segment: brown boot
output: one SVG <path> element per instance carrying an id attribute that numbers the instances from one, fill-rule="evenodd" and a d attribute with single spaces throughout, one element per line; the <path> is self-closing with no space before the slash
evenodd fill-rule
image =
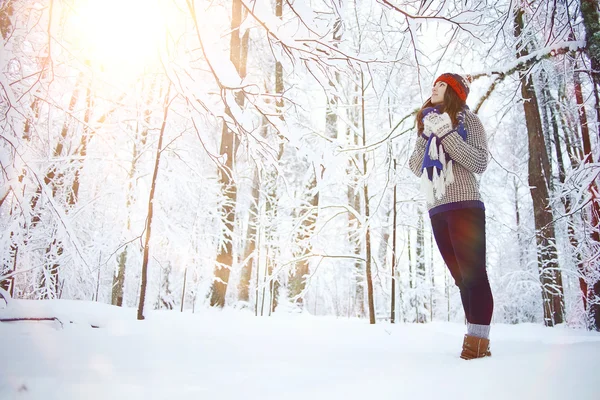
<path id="1" fill-rule="evenodd" d="M 465 335 L 463 343 L 462 352 L 460 356 L 462 359 L 469 360 L 477 358 L 490 357 L 491 353 L 489 349 L 489 339 L 481 338 L 474 336 L 469 335 Z"/>

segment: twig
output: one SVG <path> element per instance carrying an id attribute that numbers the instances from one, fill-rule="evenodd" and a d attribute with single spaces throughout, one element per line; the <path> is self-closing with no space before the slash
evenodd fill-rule
<path id="1" fill-rule="evenodd" d="M 62 328 L 64 325 L 62 321 L 56 317 L 44 317 L 42 318 L 0 318 L 0 322 L 8 322 L 29 321 L 56 321 L 60 323 Z"/>

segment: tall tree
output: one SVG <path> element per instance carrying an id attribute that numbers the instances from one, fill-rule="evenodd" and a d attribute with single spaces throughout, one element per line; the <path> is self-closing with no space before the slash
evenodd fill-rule
<path id="1" fill-rule="evenodd" d="M 426 283 L 425 241 L 424 220 L 422 209 L 419 209 L 418 214 L 418 219 L 417 234 L 415 248 L 416 261 L 415 272 L 415 284 L 416 292 L 414 298 L 415 302 L 416 318 L 415 322 L 422 323 L 427 322 L 427 317 L 424 312 L 425 308 L 425 296 L 424 298 Z"/>
<path id="2" fill-rule="evenodd" d="M 249 303 L 250 299 L 250 283 L 253 271 L 258 275 L 258 270 L 254 270 L 258 265 L 256 251 L 257 237 L 259 220 L 258 215 L 259 189 L 260 182 L 257 168 L 253 168 L 254 174 L 252 181 L 252 197 L 249 212 L 248 230 L 246 236 L 246 241 L 243 260 L 244 264 L 242 268 L 240 280 L 238 287 L 238 300 L 244 303 Z"/>
<path id="3" fill-rule="evenodd" d="M 69 133 L 72 133 L 74 129 L 74 112 L 79 100 L 79 95 L 84 78 L 84 74 L 80 72 L 71 96 L 69 104 L 61 130 L 52 154 L 54 160 L 56 160 L 48 169 L 44 178 L 44 184 L 50 189 L 50 193 L 45 193 L 49 196 L 52 196 L 53 200 L 61 194 L 60 189 L 65 187 L 65 172 L 61 167 L 63 163 L 57 162 L 67 154 L 71 146 Z M 59 259 L 63 252 L 62 246 L 54 234 L 49 240 L 45 252 L 45 261 L 39 277 L 38 285 L 40 290 L 41 298 L 54 298 L 59 297 L 60 287 L 59 277 L 60 265 Z M 31 199 L 31 209 L 34 210 L 34 215 L 31 221 L 32 228 L 36 228 L 41 221 L 40 210 L 38 210 L 40 200 L 44 193 L 41 181 L 37 187 L 35 194 Z M 61 205 L 65 203 L 60 202 Z"/>
<path id="4" fill-rule="evenodd" d="M 252 165 L 253 173 L 251 196 L 251 203 L 249 211 L 248 232 L 246 236 L 242 269 L 241 274 L 240 281 L 238 285 L 238 300 L 242 302 L 249 303 L 250 299 L 250 283 L 253 271 L 258 265 L 258 259 L 256 255 L 257 233 L 257 228 L 259 223 L 258 212 L 258 207 L 260 191 L 260 177 L 257 165 Z M 240 78 L 245 79 L 247 72 L 247 65 L 249 45 L 250 30 L 246 30 L 243 35 L 241 41 L 240 69 L 239 70 Z M 261 132 L 262 137 L 266 136 L 266 132 L 268 123 L 263 116 Z M 256 268 L 256 274 L 258 275 L 258 270 Z M 244 99 L 240 98 L 239 103 Z M 248 13 L 244 11 L 244 16 Z"/>
<path id="5" fill-rule="evenodd" d="M 4 2 L 0 6 L 0 34 L 3 39 L 7 39 L 11 33 L 13 29 L 11 18 L 14 12 L 13 0 L 9 0 Z"/>
<path id="6" fill-rule="evenodd" d="M 279 58 L 275 64 L 275 83 L 276 105 L 276 112 L 280 120 L 284 121 L 284 99 L 284 85 L 283 66 Z M 273 254 L 269 261 L 270 293 L 271 304 L 270 309 L 270 313 L 276 309 L 278 303 L 279 289 L 280 285 L 279 276 L 272 276 L 274 264 L 273 261 L 278 259 L 279 252 L 278 245 L 272 246 Z M 277 219 L 279 204 L 279 199 L 276 182 L 278 178 L 276 169 L 272 175 L 272 186 L 268 193 L 269 204 L 274 206 L 273 218 L 270 227 L 275 228 L 277 225 Z M 275 16 L 281 20 L 283 15 L 283 0 L 276 0 L 275 5 Z M 283 138 L 278 136 L 278 144 L 277 163 L 279 163 L 283 155 L 284 149 Z M 275 229 L 272 229 L 273 235 L 275 238 Z"/>
<path id="7" fill-rule="evenodd" d="M 360 189 L 360 156 L 357 152 L 349 157 L 346 170 L 350 178 L 347 188 L 348 205 L 352 211 L 348 213 L 348 240 L 355 257 L 353 276 L 354 292 L 354 301 L 353 307 L 355 310 L 354 315 L 362 318 L 366 316 L 365 305 L 365 265 L 362 259 L 364 239 L 360 233 L 361 229 L 361 223 L 357 217 L 362 214 L 361 196 Z M 350 144 L 356 147 L 359 145 L 360 111 L 359 100 L 361 96 L 358 85 L 354 85 L 354 92 L 352 98 L 352 106 L 349 115 L 350 124 L 348 125 L 346 133 Z"/>
<path id="8" fill-rule="evenodd" d="M 237 197 L 237 186 L 234 178 L 235 134 L 226 121 L 223 121 L 220 149 L 220 153 L 224 159 L 224 163 L 219 170 L 220 174 L 220 181 L 225 198 L 222 208 L 222 212 L 225 219 L 221 242 L 219 245 L 210 297 L 210 305 L 221 307 L 225 306 L 225 298 L 231 270 L 233 263 L 233 247 L 235 219 L 235 208 Z M 242 0 L 233 0 L 231 16 L 230 59 L 239 74 L 242 67 L 242 57 L 243 53 L 242 40 L 240 33 L 240 28 L 242 21 Z M 244 99 L 242 90 L 236 93 L 236 101 L 239 106 L 243 105 Z M 230 108 L 225 101 L 225 112 L 230 118 L 232 115 Z"/>
<path id="9" fill-rule="evenodd" d="M 591 77 L 592 75 L 596 91 L 600 89 L 600 15 L 597 1 L 591 0 L 580 0 L 580 8 L 585 29 L 586 45 L 585 51 L 591 62 Z M 596 114 L 600 123 L 600 110 L 596 108 Z"/>
<path id="10" fill-rule="evenodd" d="M 391 310 L 390 321 L 392 324 L 395 323 L 396 311 L 396 273 L 397 245 L 397 184 L 394 184 L 393 189 L 393 196 L 392 213 L 393 217 L 392 221 L 392 248 L 391 271 Z M 397 173 L 397 161 L 394 157 L 393 163 L 394 177 Z"/>
<path id="11" fill-rule="evenodd" d="M 132 208 L 136 200 L 136 185 L 134 184 L 140 159 L 140 149 L 145 147 L 150 123 L 151 111 L 150 107 L 154 99 L 154 91 L 157 80 L 156 76 L 152 81 L 147 96 L 142 117 L 142 121 L 137 123 L 133 140 L 132 155 L 132 160 L 128 175 L 128 179 L 125 208 L 127 213 L 125 229 L 128 233 L 131 229 Z M 113 275 L 111 295 L 111 305 L 122 306 L 124 299 L 124 291 L 128 254 L 131 246 L 127 243 L 117 256 L 117 264 L 115 273 Z"/>
<path id="12" fill-rule="evenodd" d="M 137 315 L 137 319 L 142 320 L 146 318 L 144 313 L 147 284 L 148 269 L 150 249 L 150 242 L 152 235 L 152 225 L 155 205 L 154 202 L 161 156 L 163 149 L 162 145 L 167 124 L 167 118 L 169 113 L 170 103 L 170 92 L 171 86 L 170 84 L 165 97 L 163 108 L 163 117 L 158 139 L 153 172 L 149 195 L 145 231 L 140 289 L 140 294 Z"/>
<path id="13" fill-rule="evenodd" d="M 289 283 L 289 295 L 301 310 L 305 307 L 305 293 L 307 286 L 307 280 L 310 270 L 310 256 L 312 252 L 312 248 L 311 239 L 315 229 L 316 222 L 318 217 L 319 201 L 319 192 L 317 188 L 317 172 L 313 163 L 309 170 L 308 179 L 303 188 L 302 193 L 304 207 L 300 211 L 299 219 L 300 225 L 297 237 L 298 252 L 295 255 L 297 260 L 293 268 Z"/>
<path id="14" fill-rule="evenodd" d="M 554 225 L 552 211 L 549 198 L 549 191 L 551 172 L 544 137 L 539 107 L 532 74 L 522 69 L 519 73 L 525 118 L 527 127 L 529 148 L 528 173 L 531 197 L 533 202 L 539 270 L 544 311 L 544 321 L 547 326 L 552 326 L 564 322 L 564 303 L 562 278 L 558 263 Z M 517 39 L 516 51 L 519 58 L 529 55 L 529 46 L 523 32 L 525 11 L 518 7 L 514 12 L 514 34 Z"/>
<path id="15" fill-rule="evenodd" d="M 595 108 L 598 125 L 598 137 L 600 140 L 600 97 L 599 93 L 600 89 L 600 15 L 597 1 L 591 0 L 580 0 L 580 7 L 585 28 L 586 46 L 586 53 L 590 61 L 591 67 L 590 73 L 592 78 L 594 95 L 596 100 Z M 587 294 L 590 306 L 591 325 L 595 330 L 600 331 L 600 278 L 597 263 L 592 262 L 592 265 L 588 266 L 589 293 Z M 598 188 L 597 180 L 593 180 L 590 184 L 589 191 L 590 189 L 592 199 L 590 208 L 592 232 L 591 237 L 593 242 L 592 248 L 596 250 L 600 249 L 600 198 Z M 586 162 L 590 163 L 594 161 L 590 146 L 589 151 L 585 151 L 586 157 Z"/>
<path id="16" fill-rule="evenodd" d="M 367 297 L 369 313 L 369 319 L 371 324 L 376 324 L 374 297 L 374 291 L 372 277 L 372 263 L 371 220 L 370 201 L 368 181 L 366 178 L 368 175 L 368 160 L 366 152 L 362 156 L 363 193 L 364 209 L 364 224 L 363 228 L 365 233 L 365 276 L 367 288 Z M 366 120 L 365 116 L 366 104 L 365 100 L 367 88 L 363 71 L 361 69 L 361 116 L 362 138 L 362 146 L 366 147 L 367 143 L 366 132 Z"/>

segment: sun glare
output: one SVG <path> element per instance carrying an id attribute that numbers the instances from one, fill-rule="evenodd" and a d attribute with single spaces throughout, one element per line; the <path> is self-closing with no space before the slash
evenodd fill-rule
<path id="1" fill-rule="evenodd" d="M 131 74 L 137 75 L 142 72 L 146 66 L 157 63 L 160 44 L 164 36 L 164 21 L 161 17 L 158 0 L 77 0 L 72 20 L 74 31 L 74 40 L 80 47 L 83 55 L 90 64 L 100 68 L 104 72 L 117 72 L 122 79 Z"/>

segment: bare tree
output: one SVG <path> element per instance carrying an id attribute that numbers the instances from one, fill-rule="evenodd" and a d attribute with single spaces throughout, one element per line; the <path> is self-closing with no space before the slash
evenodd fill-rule
<path id="1" fill-rule="evenodd" d="M 244 254 L 244 264 L 242 268 L 240 280 L 238 287 L 238 300 L 247 303 L 250 301 L 250 283 L 253 271 L 258 275 L 258 270 L 254 267 L 258 266 L 256 251 L 257 238 L 258 214 L 259 188 L 260 184 L 258 170 L 254 167 L 254 174 L 252 182 L 252 198 L 249 210 L 249 214 L 248 231 L 246 237 L 246 242 Z"/>
<path id="2" fill-rule="evenodd" d="M 170 95 L 170 84 L 164 99 L 163 113 L 163 117 L 158 139 L 155 161 L 148 202 L 147 214 L 145 228 L 145 235 L 143 251 L 143 257 L 139 301 L 137 315 L 137 319 L 141 320 L 145 319 L 144 311 L 147 286 L 147 280 L 150 249 L 150 242 L 152 235 L 152 225 L 154 213 L 154 201 L 156 190 L 161 155 L 163 148 L 162 144 L 167 123 L 167 119 L 171 102 Z"/>
<path id="3" fill-rule="evenodd" d="M 317 187 L 317 172 L 314 163 L 310 169 L 310 174 L 303 191 L 304 203 L 304 209 L 299 210 L 300 214 L 298 217 L 300 222 L 300 226 L 297 235 L 297 243 L 299 247 L 296 257 L 296 261 L 290 277 L 289 288 L 290 299 L 291 297 L 302 310 L 305 306 L 305 295 L 307 287 L 307 281 L 310 271 L 309 269 L 312 250 L 311 238 L 315 230 L 315 226 L 319 213 L 319 193 Z"/>
<path id="4" fill-rule="evenodd" d="M 391 309 L 390 322 L 395 324 L 396 310 L 396 261 L 398 256 L 397 249 L 397 190 L 397 186 L 398 185 L 394 184 L 393 191 L 393 200 L 392 213 L 393 217 L 392 230 L 392 249 L 391 272 Z M 397 172 L 397 162 L 394 158 L 393 163 L 394 176 Z"/>
<path id="5" fill-rule="evenodd" d="M 237 195 L 237 189 L 234 177 L 235 133 L 224 120 L 222 127 L 220 153 L 225 159 L 224 164 L 220 170 L 220 180 L 225 198 L 222 211 L 225 219 L 222 238 L 216 260 L 215 271 L 215 277 L 211 290 L 210 305 L 221 307 L 225 306 L 225 298 L 231 270 L 233 263 L 233 234 L 235 223 L 235 207 Z M 242 22 L 242 0 L 232 0 L 231 34 L 230 41 L 230 59 L 239 74 L 241 66 L 242 48 L 242 40 L 239 29 Z M 235 98 L 239 106 L 243 101 L 243 94 L 239 91 Z M 229 106 L 225 103 L 225 111 L 228 116 L 232 116 Z"/>
<path id="6" fill-rule="evenodd" d="M 549 190 L 551 175 L 550 167 L 544 137 L 539 108 L 532 75 L 522 70 L 519 74 L 529 143 L 529 152 L 528 171 L 530 190 L 534 208 L 534 216 L 536 231 L 536 240 L 538 248 L 538 260 L 544 308 L 544 321 L 547 326 L 552 326 L 564 322 L 564 305 L 562 279 L 558 264 L 553 217 L 549 199 Z M 524 10 L 516 8 L 514 16 L 514 34 L 517 39 L 517 57 L 528 56 L 528 43 L 522 37 L 524 22 Z"/>
<path id="7" fill-rule="evenodd" d="M 586 34 L 586 53 L 590 61 L 591 67 L 590 74 L 592 78 L 594 95 L 596 100 L 595 108 L 599 131 L 597 136 L 600 137 L 600 27 L 598 7 L 596 2 L 592 0 L 580 0 L 580 7 Z M 591 270 L 587 272 L 589 282 L 589 286 L 587 295 L 590 307 L 590 314 L 592 327 L 596 330 L 600 332 L 600 278 L 596 267 L 590 266 Z M 591 236 L 593 249 L 600 249 L 600 230 L 598 227 L 600 223 L 600 199 L 597 182 L 594 180 L 590 183 L 591 203 L 590 207 L 592 232 Z M 593 162 L 591 147 L 585 150 L 585 144 L 589 144 L 589 139 L 584 137 L 584 151 L 586 155 L 586 162 L 590 163 Z M 584 133 L 582 124 L 582 135 Z"/>
<path id="8" fill-rule="evenodd" d="M 426 285 L 425 239 L 424 222 L 423 212 L 419 208 L 418 216 L 417 234 L 415 248 L 416 263 L 415 270 L 415 283 L 416 293 L 414 297 L 415 302 L 416 318 L 415 322 L 419 323 L 423 323 L 427 322 L 427 317 L 423 310 L 425 310 L 425 301 L 424 292 Z"/>
<path id="9" fill-rule="evenodd" d="M 370 200 L 368 184 L 366 179 L 363 179 L 364 222 L 365 226 L 363 226 L 365 233 L 365 266 L 367 290 L 367 299 L 369 311 L 369 318 L 371 325 L 376 323 L 374 299 L 374 291 L 372 277 L 372 264 L 371 233 L 370 218 L 371 216 L 369 202 Z M 361 71 L 360 77 L 361 79 L 361 115 L 362 137 L 362 145 L 367 146 L 365 112 L 365 96 L 368 84 L 365 81 L 364 73 Z M 368 173 L 368 163 L 367 154 L 362 154 L 362 173 L 365 178 Z"/>
<path id="10" fill-rule="evenodd" d="M 135 187 L 134 182 L 136 178 L 136 174 L 139 167 L 140 157 L 140 149 L 146 145 L 150 123 L 151 111 L 150 107 L 154 99 L 154 90 L 158 78 L 154 78 L 148 92 L 143 115 L 142 123 L 136 124 L 136 128 L 132 150 L 132 159 L 128 177 L 128 181 L 125 207 L 127 211 L 126 232 L 131 231 L 131 209 L 136 200 Z M 130 249 L 130 244 L 126 244 L 117 256 L 117 270 L 113 275 L 111 295 L 111 305 L 122 306 L 124 298 L 124 290 L 128 253 Z"/>

